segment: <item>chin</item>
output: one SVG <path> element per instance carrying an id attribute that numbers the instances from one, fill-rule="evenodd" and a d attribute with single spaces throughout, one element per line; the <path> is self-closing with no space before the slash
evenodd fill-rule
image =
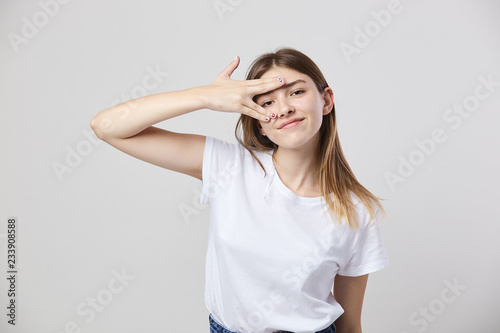
<path id="1" fill-rule="evenodd" d="M 311 141 L 309 140 L 299 140 L 290 139 L 286 140 L 282 140 L 274 141 L 273 142 L 280 147 L 290 149 L 295 149 L 300 148 L 306 145 Z"/>

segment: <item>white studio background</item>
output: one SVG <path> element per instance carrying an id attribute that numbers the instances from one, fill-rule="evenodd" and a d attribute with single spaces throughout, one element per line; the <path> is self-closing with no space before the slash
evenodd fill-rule
<path id="1" fill-rule="evenodd" d="M 499 332 L 500 284 L 499 202 L 500 136 L 498 129 L 500 100 L 500 1 L 381 0 L 360 3 L 333 1 L 255 1 L 231 0 L 155 1 L 3 0 L 0 5 L 0 104 L 1 167 L 0 178 L 0 331 L 30 333 L 88 332 L 208 332 L 208 315 L 203 298 L 209 207 L 198 204 L 201 181 L 139 161 L 96 139 L 89 125 L 91 118 L 104 109 L 134 97 L 210 84 L 237 54 L 242 61 L 232 78 L 242 80 L 251 61 L 262 53 L 289 45 L 307 54 L 320 66 L 335 94 L 340 139 L 347 158 L 360 182 L 382 199 L 389 217 L 383 228 L 390 266 L 369 276 L 362 317 L 364 333 Z M 156 125 L 174 131 L 210 135 L 233 142 L 237 114 L 200 110 Z M 17 269 L 16 326 L 8 325 L 7 218 L 17 217 Z"/>

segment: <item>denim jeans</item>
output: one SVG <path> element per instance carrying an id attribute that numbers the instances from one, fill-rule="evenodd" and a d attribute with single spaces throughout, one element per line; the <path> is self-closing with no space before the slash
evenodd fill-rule
<path id="1" fill-rule="evenodd" d="M 210 333 L 240 333 L 231 331 L 218 322 L 213 318 L 212 314 L 209 315 Z M 330 326 L 320 331 L 316 332 L 317 333 L 334 333 L 336 332 L 336 328 L 334 323 L 333 322 Z M 292 333 L 294 332 L 284 331 L 277 331 L 275 332 L 282 333 Z"/>

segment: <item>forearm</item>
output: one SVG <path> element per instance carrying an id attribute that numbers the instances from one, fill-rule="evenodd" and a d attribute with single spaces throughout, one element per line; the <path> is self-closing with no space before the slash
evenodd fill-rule
<path id="1" fill-rule="evenodd" d="M 104 110 L 98 113 L 91 121 L 90 125 L 98 137 L 103 140 L 110 137 L 117 138 L 127 138 L 136 135 L 152 125 L 168 119 L 200 109 L 205 108 L 204 87 L 197 87 L 179 91 L 159 93 L 134 99 L 117 105 Z"/>
<path id="2" fill-rule="evenodd" d="M 341 316 L 335 323 L 336 329 L 336 333 L 362 333 L 362 329 L 360 324 L 353 324 L 345 321 L 341 319 L 343 317 Z"/>

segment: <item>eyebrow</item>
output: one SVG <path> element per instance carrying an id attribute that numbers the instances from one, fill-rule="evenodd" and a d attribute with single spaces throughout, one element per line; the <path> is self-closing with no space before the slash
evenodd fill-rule
<path id="1" fill-rule="evenodd" d="M 308 83 L 304 80 L 300 79 L 297 80 L 292 82 L 284 85 L 274 90 L 261 94 L 254 96 L 255 98 L 256 99 L 269 94 L 276 90 L 282 89 L 286 89 L 291 87 L 297 84 L 298 83 Z"/>

